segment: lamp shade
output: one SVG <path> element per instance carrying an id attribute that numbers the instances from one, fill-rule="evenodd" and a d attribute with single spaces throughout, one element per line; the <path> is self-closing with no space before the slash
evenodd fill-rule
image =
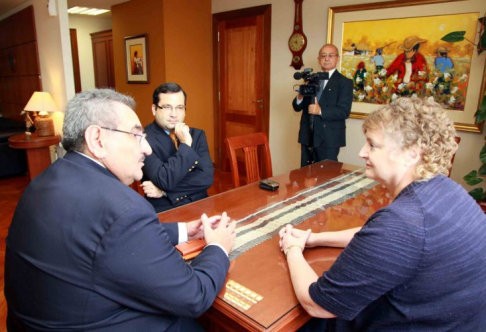
<path id="1" fill-rule="evenodd" d="M 58 110 L 56 105 L 50 94 L 47 92 L 34 92 L 34 93 L 27 104 L 24 108 L 25 111 L 37 111 L 41 115 L 47 115 L 47 112 L 54 112 Z"/>

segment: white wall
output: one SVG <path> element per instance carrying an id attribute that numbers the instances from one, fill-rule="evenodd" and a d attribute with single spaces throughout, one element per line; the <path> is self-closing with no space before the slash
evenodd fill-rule
<path id="1" fill-rule="evenodd" d="M 95 88 L 95 84 L 94 69 L 92 47 L 91 37 L 90 34 L 92 33 L 111 29 L 111 18 L 103 18 L 89 17 L 78 15 L 69 15 L 69 28 L 77 30 L 77 36 L 80 70 L 81 82 L 82 90 L 89 90 Z"/>
<path id="2" fill-rule="evenodd" d="M 300 114 L 293 111 L 291 103 L 296 94 L 291 89 L 296 82 L 293 78 L 294 69 L 290 67 L 291 55 L 287 45 L 288 39 L 292 32 L 294 13 L 294 2 L 289 0 L 285 1 L 279 0 L 212 0 L 212 13 L 218 13 L 238 9 L 268 4 L 272 4 L 271 51 L 270 128 L 270 144 L 272 156 L 274 175 L 283 173 L 300 166 L 300 147 L 297 142 Z M 319 67 L 317 63 L 317 55 L 320 48 L 326 42 L 329 7 L 366 3 L 365 1 L 351 0 L 306 0 L 303 4 L 303 28 L 308 40 L 308 46 L 303 55 L 304 67 L 313 67 L 315 72 Z M 480 164 L 478 156 L 480 148 L 485 142 L 482 134 L 459 131 L 458 135 L 461 139 L 460 147 L 457 153 L 451 177 L 456 181 L 464 185 L 463 176 Z M 362 120 L 354 119 L 347 119 L 347 146 L 340 151 L 339 160 L 346 163 L 361 165 L 363 164 L 357 155 L 364 141 L 364 137 L 361 131 Z M 486 1 L 482 13 L 486 12 Z M 383 0 L 375 0 L 370 2 L 380 2 Z"/>

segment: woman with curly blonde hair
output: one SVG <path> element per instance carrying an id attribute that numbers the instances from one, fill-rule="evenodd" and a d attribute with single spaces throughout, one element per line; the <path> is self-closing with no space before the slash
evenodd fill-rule
<path id="1" fill-rule="evenodd" d="M 362 124 L 366 142 L 358 155 L 365 160 L 366 176 L 384 185 L 394 197 L 394 201 L 372 215 L 363 227 L 335 232 L 313 233 L 287 226 L 280 231 L 280 245 L 286 256 L 295 293 L 302 306 L 311 316 L 328 319 L 311 321 L 304 330 L 348 331 L 486 331 L 486 217 L 479 207 L 463 188 L 447 177 L 451 165 L 450 161 L 457 148 L 453 123 L 436 102 L 414 98 L 401 98 L 369 115 Z M 319 277 L 306 262 L 302 254 L 304 247 L 327 246 L 345 248 L 332 267 Z"/>
<path id="2" fill-rule="evenodd" d="M 416 180 L 426 180 L 440 174 L 448 175 L 451 165 L 451 159 L 458 147 L 455 141 L 455 129 L 453 123 L 446 115 L 438 103 L 431 101 L 415 98 L 400 98 L 397 102 L 383 107 L 379 110 L 369 115 L 365 120 L 363 124 L 363 130 L 365 134 L 370 130 L 376 131 L 381 129 L 386 138 L 396 143 L 398 148 L 402 150 L 415 147 L 420 149 L 421 153 L 421 157 L 416 169 Z"/>

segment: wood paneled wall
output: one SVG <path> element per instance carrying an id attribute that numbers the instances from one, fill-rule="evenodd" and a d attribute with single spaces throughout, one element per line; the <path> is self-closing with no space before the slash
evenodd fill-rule
<path id="1" fill-rule="evenodd" d="M 112 22 L 114 66 L 117 91 L 131 95 L 135 100 L 137 104 L 136 112 L 143 126 L 148 125 L 154 118 L 151 109 L 153 92 L 157 86 L 166 81 L 165 48 L 163 0 L 131 0 L 112 7 Z M 150 80 L 148 84 L 133 84 L 127 82 L 127 73 L 125 53 L 125 37 L 140 35 L 141 34 L 147 34 L 147 41 L 148 45 L 146 59 L 148 66 Z"/>
<path id="2" fill-rule="evenodd" d="M 12 15 L 0 21 L 0 29 L 3 33 L 0 34 L 0 106 L 3 116 L 15 120 L 22 120 L 20 114 L 30 98 L 35 91 L 42 91 L 39 60 L 38 53 L 33 6 L 29 6 L 23 10 Z"/>
<path id="3" fill-rule="evenodd" d="M 112 6 L 112 20 L 113 42 L 116 87 L 118 91 L 130 94 L 137 103 L 137 113 L 143 126 L 152 122 L 154 118 L 151 111 L 152 101 L 152 94 L 155 88 L 165 82 L 177 82 L 183 87 L 188 96 L 186 117 L 185 122 L 190 126 L 205 130 L 210 153 L 214 161 L 214 128 L 212 60 L 211 0 L 133 0 Z M 149 74 L 150 80 L 149 84 L 132 84 L 127 82 L 125 54 L 125 37 L 133 36 L 147 33 Z"/>

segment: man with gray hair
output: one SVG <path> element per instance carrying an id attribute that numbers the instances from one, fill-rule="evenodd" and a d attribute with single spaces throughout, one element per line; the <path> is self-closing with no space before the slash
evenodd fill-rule
<path id="1" fill-rule="evenodd" d="M 31 181 L 19 202 L 8 234 L 5 267 L 5 294 L 8 305 L 7 326 L 9 330 L 22 330 L 159 331 L 163 330 L 182 331 L 202 329 L 194 320 L 186 317 L 198 317 L 210 307 L 224 283 L 229 266 L 228 254 L 235 240 L 235 222 L 230 223 L 225 213 L 220 217 L 208 218 L 205 214 L 198 220 L 187 223 L 187 235 L 189 239 L 204 237 L 208 245 L 190 265 L 186 264 L 174 248 L 180 231 L 186 228 L 170 223 L 161 224 L 151 205 L 127 185 L 136 180 L 141 180 L 145 157 L 152 152 L 143 132 L 143 128 L 134 110 L 135 104 L 132 98 L 107 89 L 82 92 L 75 96 L 67 105 L 63 129 L 63 145 L 68 153 Z"/>

